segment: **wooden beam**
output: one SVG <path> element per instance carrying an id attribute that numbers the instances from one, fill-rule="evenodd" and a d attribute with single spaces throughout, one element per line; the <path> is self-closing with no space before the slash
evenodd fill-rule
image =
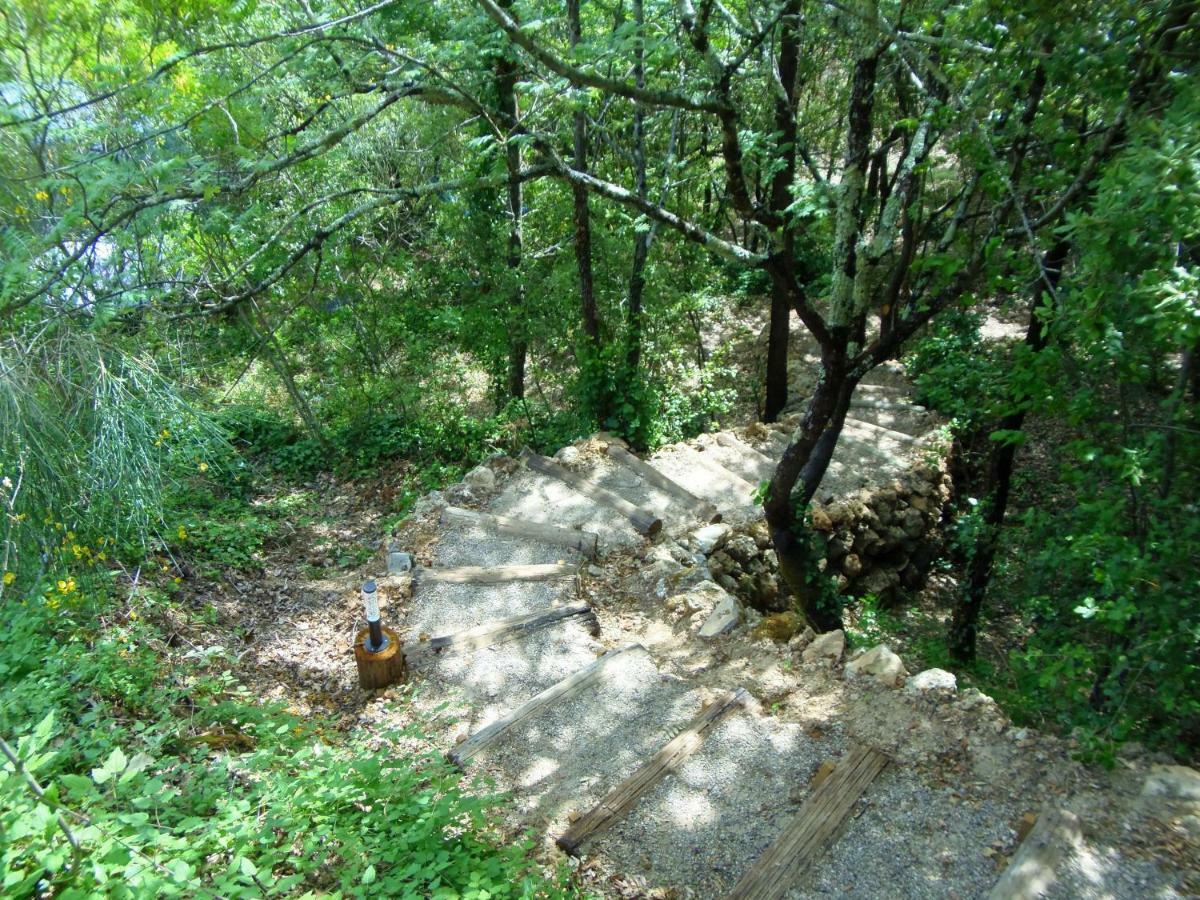
<path id="1" fill-rule="evenodd" d="M 481 567 L 482 566 L 423 567 L 413 570 L 414 582 L 418 584 L 429 582 L 436 583 L 490 584 L 510 582 L 547 580 L 577 576 L 579 565 L 565 563 L 560 564 L 536 564 Z"/>
<path id="2" fill-rule="evenodd" d="M 422 658 L 446 652 L 467 652 L 500 643 L 572 617 L 581 616 L 594 626 L 596 622 L 594 613 L 589 603 L 579 602 L 547 609 L 525 615 L 502 619 L 480 625 L 473 628 L 423 641 L 413 641 L 404 646 L 404 651 L 410 662 L 419 662 Z"/>
<path id="3" fill-rule="evenodd" d="M 595 483 L 591 479 L 570 471 L 551 460 L 525 448 L 519 455 L 528 468 L 561 480 L 577 491 L 625 515 L 637 531 L 645 536 L 652 537 L 662 530 L 662 520 L 651 512 L 643 510 L 627 500 Z"/>
<path id="4" fill-rule="evenodd" d="M 525 703 L 473 734 L 447 754 L 449 759 L 454 764 L 461 766 L 491 742 L 508 730 L 534 716 L 556 702 L 565 700 L 581 692 L 598 681 L 605 668 L 624 654 L 634 650 L 645 650 L 640 644 L 632 643 L 609 651 L 586 666 L 543 691 Z"/>
<path id="5" fill-rule="evenodd" d="M 698 497 L 623 447 L 611 442 L 607 447 L 607 453 L 619 462 L 630 468 L 646 481 L 681 502 L 700 518 L 708 522 L 720 522 L 721 514 L 714 505 Z"/>
<path id="6" fill-rule="evenodd" d="M 576 821 L 555 841 L 560 848 L 573 855 L 586 843 L 621 819 L 637 802 L 647 792 L 698 750 L 709 733 L 729 715 L 744 706 L 750 695 L 743 689 L 739 689 L 704 708 L 689 724 L 686 729 L 666 744 L 634 773 L 611 790 L 597 805 Z"/>
<path id="7" fill-rule="evenodd" d="M 819 856 L 842 827 L 858 798 L 887 764 L 887 758 L 873 749 L 857 747 L 847 754 L 832 773 L 813 790 L 794 819 L 772 845 L 765 850 L 743 876 L 728 896 L 729 900 L 776 900 L 785 896 L 796 884 L 802 874 Z"/>
<path id="8" fill-rule="evenodd" d="M 567 547 L 578 551 L 590 559 L 595 559 L 598 551 L 598 535 L 592 532 L 563 528 L 553 525 L 489 514 L 450 506 L 443 509 L 442 516 L 443 525 L 460 524 L 477 527 L 490 533 L 528 539 Z"/>
<path id="9" fill-rule="evenodd" d="M 1057 871 L 1069 854 L 1082 844 L 1082 833 L 1079 819 L 1067 810 L 1050 808 L 1043 811 L 999 880 L 987 896 L 987 900 L 1033 900 L 1044 895 L 1057 878 Z"/>

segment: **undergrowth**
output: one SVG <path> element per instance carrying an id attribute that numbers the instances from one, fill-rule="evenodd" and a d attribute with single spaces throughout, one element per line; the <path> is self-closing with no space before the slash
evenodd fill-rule
<path id="1" fill-rule="evenodd" d="M 173 650 L 166 641 L 165 615 L 182 615 L 161 592 L 139 587 L 118 600 L 106 574 L 48 579 L 25 599 L 0 605 L 0 626 L 7 638 L 0 652 L 0 731 L 5 757 L 0 764 L 0 891 L 5 897 L 259 897 L 292 896 L 364 897 L 561 897 L 571 893 L 562 877 L 545 875 L 531 860 L 529 840 L 503 840 L 490 811 L 496 800 L 469 790 L 461 774 L 436 754 L 406 750 L 417 732 L 342 736 L 319 718 L 300 718 L 278 705 L 261 702 L 239 683 L 231 654 L 220 645 Z"/>

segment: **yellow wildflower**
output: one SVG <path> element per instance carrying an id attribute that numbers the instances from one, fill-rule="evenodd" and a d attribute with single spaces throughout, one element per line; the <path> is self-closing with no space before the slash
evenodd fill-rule
<path id="1" fill-rule="evenodd" d="M 180 540 L 186 540 L 188 536 L 185 528 L 183 525 L 179 525 L 177 533 Z"/>
<path id="2" fill-rule="evenodd" d="M 198 466 L 199 471 L 202 473 L 207 472 L 209 467 L 206 462 L 201 462 Z"/>
<path id="3" fill-rule="evenodd" d="M 66 531 L 66 539 L 69 541 L 74 541 L 76 536 L 73 531 Z"/>
<path id="4" fill-rule="evenodd" d="M 7 570 L 3 575 L 2 581 L 4 585 L 11 585 L 14 581 L 16 577 L 14 573 Z"/>
<path id="5" fill-rule="evenodd" d="M 97 558 L 101 561 L 107 561 L 107 556 L 105 552 L 102 551 L 97 554 Z"/>
<path id="6" fill-rule="evenodd" d="M 43 190 L 39 190 L 34 194 L 34 199 L 40 201 L 47 201 L 49 198 L 49 194 Z"/>

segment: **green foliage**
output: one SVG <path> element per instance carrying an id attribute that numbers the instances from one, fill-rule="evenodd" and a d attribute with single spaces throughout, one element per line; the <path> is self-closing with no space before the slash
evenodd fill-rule
<path id="1" fill-rule="evenodd" d="M 92 593 L 68 607 L 51 608 L 39 597 L 0 607 L 0 625 L 9 637 L 0 653 L 0 734 L 9 735 L 26 772 L 46 790 L 39 800 L 11 764 L 0 765 L 0 872 L 5 896 L 287 896 L 316 893 L 348 897 L 552 897 L 568 893 L 561 883 L 546 880 L 529 861 L 530 840 L 501 840 L 489 812 L 494 800 L 466 790 L 461 774 L 436 754 L 401 749 L 419 735 L 386 733 L 331 742 L 319 720 L 305 720 L 254 700 L 231 674 L 225 649 L 214 646 L 168 662 L 157 649 L 160 637 L 150 623 L 163 601 L 138 593 L 123 610 Z M 57 818 L 60 813 L 81 848 L 76 858 Z M 117 624 L 101 629 L 94 625 L 99 614 Z"/>

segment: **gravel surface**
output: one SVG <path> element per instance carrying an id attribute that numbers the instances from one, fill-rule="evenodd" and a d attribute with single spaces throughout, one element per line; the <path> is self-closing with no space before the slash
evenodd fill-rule
<path id="1" fill-rule="evenodd" d="M 788 897 L 793 899 L 823 897 L 854 898 L 904 898 L 908 900 L 941 900 L 948 897 L 971 898 L 986 895 L 998 877 L 997 864 L 983 853 L 994 845 L 1007 845 L 1014 836 L 1011 826 L 1025 810 L 992 801 L 968 802 L 956 798 L 952 789 L 930 789 L 910 770 L 893 766 L 882 773 L 861 797 L 846 829 Z"/>
<path id="2" fill-rule="evenodd" d="M 432 560 L 435 566 L 491 566 L 558 563 L 562 562 L 579 563 L 582 555 L 569 547 L 516 538 L 495 535 L 481 528 L 456 526 L 442 532 L 432 554 Z"/>
<path id="3" fill-rule="evenodd" d="M 725 720 L 678 772 L 655 787 L 625 820 L 595 842 L 590 851 L 608 856 L 615 867 L 637 872 L 649 885 L 669 885 L 686 890 L 685 896 L 703 898 L 725 893 L 790 820 L 803 802 L 811 776 L 824 759 L 839 757 L 844 747 L 836 738 L 810 739 L 799 726 L 782 724 L 746 711 Z"/>
<path id="4" fill-rule="evenodd" d="M 723 468 L 704 453 L 683 445 L 673 445 L 658 452 L 648 461 L 657 469 L 695 495 L 713 503 L 726 513 L 726 521 L 738 521 L 756 516 L 759 511 L 752 504 L 752 494 L 756 486 Z"/>
<path id="5" fill-rule="evenodd" d="M 691 720 L 702 706 L 702 694 L 680 679 L 660 674 L 646 651 L 633 649 L 610 663 L 599 682 L 564 703 L 557 703 L 510 730 L 477 757 L 480 767 L 495 778 L 500 786 L 514 790 L 513 807 L 520 819 L 543 830 L 547 842 L 567 827 L 569 813 L 588 810 Z"/>
<path id="6" fill-rule="evenodd" d="M 621 514 L 600 505 L 561 482 L 547 476 L 522 469 L 506 482 L 502 490 L 490 502 L 488 511 L 492 513 L 565 528 L 579 528 L 599 534 L 601 551 L 617 546 L 641 543 L 643 539 Z"/>
<path id="7" fill-rule="evenodd" d="M 1142 900 L 1166 900 L 1170 898 L 1193 897 L 1197 896 L 1176 882 L 1176 878 L 1151 860 L 1125 857 L 1116 848 L 1085 846 L 1073 854 L 1059 870 L 1057 879 L 1044 894 L 1046 900 Z"/>
<path id="8" fill-rule="evenodd" d="M 461 689 L 463 698 L 471 704 L 470 730 L 475 731 L 591 662 L 602 649 L 579 619 L 573 618 L 559 622 L 518 638 L 467 653 L 445 653 L 437 655 L 430 665 L 421 668 L 426 680 L 452 683 Z"/>
<path id="9" fill-rule="evenodd" d="M 493 584 L 462 584 L 427 581 L 416 586 L 407 618 L 402 627 L 413 639 L 423 633 L 435 637 L 453 633 L 500 619 L 533 613 L 557 604 L 572 602 L 577 592 L 574 578 L 557 578 L 552 580 L 512 582 Z"/>

